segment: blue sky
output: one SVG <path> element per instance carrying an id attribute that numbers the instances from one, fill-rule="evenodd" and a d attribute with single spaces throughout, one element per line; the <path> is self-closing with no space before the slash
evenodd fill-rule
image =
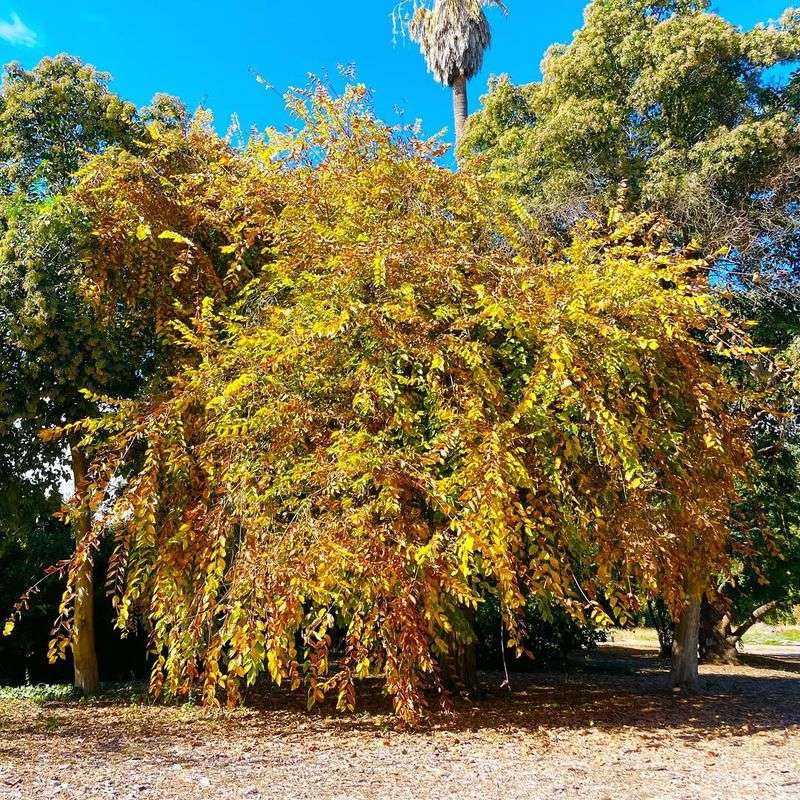
<path id="1" fill-rule="evenodd" d="M 449 92 L 432 81 L 414 43 L 393 45 L 390 14 L 394 0 L 368 0 L 338 4 L 327 0 L 230 0 L 226 4 L 204 0 L 137 0 L 0 0 L 0 63 L 15 60 L 30 68 L 43 56 L 68 51 L 114 76 L 113 89 L 141 106 L 158 90 L 177 95 L 192 109 L 201 104 L 213 110 L 220 130 L 226 130 L 232 112 L 238 112 L 243 127 L 287 124 L 280 97 L 255 82 L 257 72 L 279 90 L 307 84 L 309 72 L 339 79 L 337 65 L 355 63 L 358 79 L 374 89 L 377 112 L 388 121 L 423 119 L 425 132 L 432 133 L 451 125 Z M 484 71 L 470 85 L 470 102 L 474 109 L 490 75 L 508 71 L 516 83 L 537 79 L 541 57 L 549 43 L 568 41 L 582 19 L 583 0 L 506 0 L 511 13 L 507 18 L 490 9 L 495 41 L 485 60 Z M 718 0 L 714 10 L 746 28 L 759 21 L 779 17 L 786 4 L 783 0 Z"/>

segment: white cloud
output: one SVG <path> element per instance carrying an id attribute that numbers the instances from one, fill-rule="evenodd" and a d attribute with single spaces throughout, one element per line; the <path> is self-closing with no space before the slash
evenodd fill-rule
<path id="1" fill-rule="evenodd" d="M 32 47 L 36 44 L 37 36 L 20 18 L 15 12 L 12 12 L 10 21 L 0 19 L 0 39 L 4 40 L 12 45 L 19 46 Z"/>

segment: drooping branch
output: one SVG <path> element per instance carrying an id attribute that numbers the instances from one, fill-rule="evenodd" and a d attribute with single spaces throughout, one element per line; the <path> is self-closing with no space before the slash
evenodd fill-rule
<path id="1" fill-rule="evenodd" d="M 738 640 L 754 625 L 767 614 L 776 609 L 786 604 L 786 599 L 780 599 L 771 601 L 760 606 L 751 612 L 748 616 L 731 634 L 732 640 Z"/>

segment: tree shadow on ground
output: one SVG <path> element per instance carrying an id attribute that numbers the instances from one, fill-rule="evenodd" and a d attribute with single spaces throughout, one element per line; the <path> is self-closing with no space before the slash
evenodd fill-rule
<path id="1" fill-rule="evenodd" d="M 559 731 L 635 732 L 644 746 L 658 748 L 663 741 L 663 732 L 688 741 L 750 736 L 761 731 L 800 729 L 800 666 L 761 657 L 748 657 L 745 665 L 703 668 L 703 691 L 697 695 L 675 695 L 668 686 L 668 663 L 649 652 L 604 646 L 573 665 L 570 672 L 512 672 L 510 692 L 502 686 L 502 673 L 481 673 L 484 696 L 479 700 L 454 697 L 450 713 L 437 713 L 439 697 L 429 696 L 432 715 L 427 729 L 451 733 L 493 731 L 506 735 L 558 735 Z M 190 743 L 222 726 L 229 737 L 279 737 L 299 740 L 320 729 L 331 735 L 362 734 L 382 737 L 396 727 L 390 699 L 385 696 L 380 680 L 361 681 L 356 714 L 339 714 L 331 702 L 306 712 L 304 693 L 275 690 L 250 695 L 246 709 L 232 713 L 171 707 L 169 713 L 161 707 L 131 706 L 115 700 L 85 705 L 80 713 L 76 703 L 52 702 L 43 704 L 36 726 L 29 720 L 16 728 L 18 734 L 42 733 L 48 714 L 63 720 L 47 736 L 85 736 L 96 753 L 117 751 L 123 742 L 133 748 L 138 739 L 147 740 L 151 749 L 157 739 L 163 744 Z M 14 747 L 14 725 L 7 729 L 2 752 Z M 114 727 L 121 716 L 127 720 L 124 731 Z"/>
<path id="2" fill-rule="evenodd" d="M 667 728 L 680 737 L 695 738 L 749 736 L 756 732 L 800 726 L 800 665 L 761 657 L 746 657 L 746 663 L 734 666 L 703 666 L 702 691 L 697 695 L 674 693 L 669 686 L 669 663 L 654 653 L 617 647 L 602 647 L 564 672 L 519 672 L 510 674 L 511 691 L 503 687 L 503 673 L 482 672 L 482 699 L 453 698 L 451 713 L 434 714 L 431 724 L 436 730 L 473 731 L 484 729 L 531 731 L 592 728 L 613 731 L 632 727 L 644 733 L 652 729 L 654 747 L 659 742 L 657 732 Z M 379 682 L 363 682 L 359 689 L 358 714 L 343 716 L 327 705 L 313 711 L 314 716 L 348 729 L 375 730 L 385 723 L 392 710 Z M 278 710 L 302 712 L 302 696 L 271 692 L 252 704 L 264 714 Z M 430 696 L 430 707 L 435 710 L 439 698 Z"/>

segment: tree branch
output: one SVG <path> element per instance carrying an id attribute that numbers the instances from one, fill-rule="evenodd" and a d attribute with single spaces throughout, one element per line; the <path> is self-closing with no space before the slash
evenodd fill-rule
<path id="1" fill-rule="evenodd" d="M 768 602 L 757 608 L 750 613 L 743 623 L 738 626 L 730 635 L 734 640 L 740 639 L 746 631 L 750 629 L 755 624 L 764 616 L 777 608 L 786 604 L 786 599 L 780 599 Z"/>

